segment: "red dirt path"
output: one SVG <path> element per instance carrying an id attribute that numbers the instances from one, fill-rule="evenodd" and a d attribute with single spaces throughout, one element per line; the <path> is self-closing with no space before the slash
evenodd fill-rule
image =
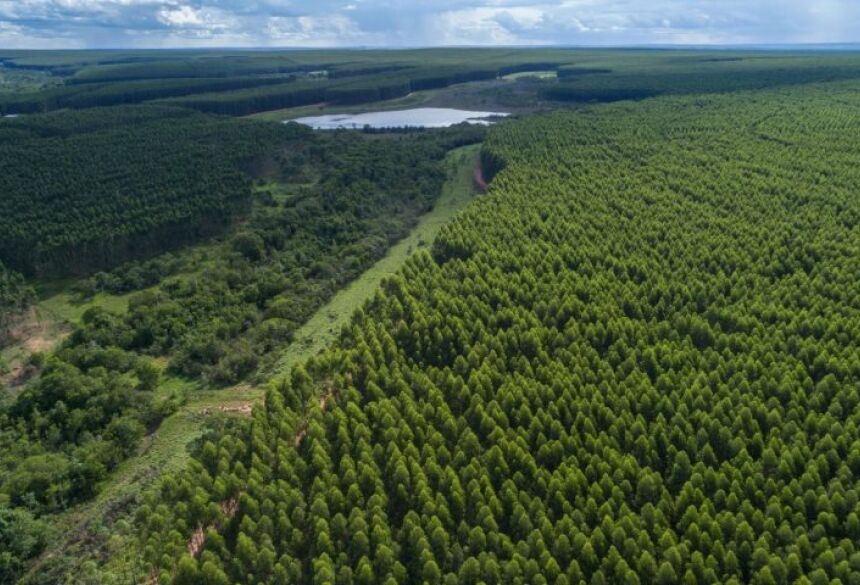
<path id="1" fill-rule="evenodd" d="M 483 170 L 480 163 L 473 169 L 473 180 L 475 185 L 481 193 L 485 193 L 488 189 L 488 185 L 484 178 L 483 174 Z"/>

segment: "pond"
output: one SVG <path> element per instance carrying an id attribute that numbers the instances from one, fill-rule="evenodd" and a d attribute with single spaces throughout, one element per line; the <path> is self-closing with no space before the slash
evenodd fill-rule
<path id="1" fill-rule="evenodd" d="M 361 129 L 365 127 L 378 128 L 391 128 L 414 127 L 437 128 L 449 126 L 464 122 L 487 125 L 493 122 L 492 118 L 508 116 L 508 113 L 474 111 L 446 108 L 416 108 L 412 109 L 371 112 L 355 114 L 335 114 L 297 118 L 289 121 L 293 121 L 310 126 L 316 129 Z"/>

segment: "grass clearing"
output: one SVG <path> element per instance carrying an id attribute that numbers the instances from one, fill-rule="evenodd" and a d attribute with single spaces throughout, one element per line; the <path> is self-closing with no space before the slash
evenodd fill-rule
<path id="1" fill-rule="evenodd" d="M 65 279 L 36 284 L 39 300 L 18 323 L 12 327 L 4 344 L 0 349 L 0 358 L 7 364 L 9 372 L 0 372 L 0 388 L 21 389 L 21 385 L 26 379 L 22 371 L 32 354 L 50 352 L 69 334 L 72 325 L 79 322 L 82 316 L 88 309 L 98 306 L 120 314 L 127 310 L 129 297 L 136 293 L 117 295 L 101 293 L 82 301 L 78 294 L 70 290 L 73 280 Z"/>
<path id="2" fill-rule="evenodd" d="M 61 80 L 53 76 L 46 72 L 30 70 L 14 69 L 0 66 L 0 93 L 12 93 L 36 91 L 42 89 L 57 86 L 62 84 Z"/>
<path id="3" fill-rule="evenodd" d="M 129 297 L 142 291 L 136 291 L 122 295 L 114 295 L 106 293 L 99 293 L 82 301 L 79 294 L 66 290 L 61 292 L 53 293 L 46 297 L 42 297 L 38 304 L 38 308 L 47 316 L 59 321 L 73 324 L 79 322 L 84 313 L 89 309 L 95 307 L 100 307 L 115 313 L 123 313 L 127 310 Z"/>
<path id="4" fill-rule="evenodd" d="M 249 115 L 245 118 L 278 122 L 282 122 L 301 117 L 331 114 L 348 114 L 396 110 L 418 107 L 431 107 L 486 111 L 523 112 L 535 111 L 542 108 L 533 86 L 539 82 L 551 82 L 556 79 L 556 71 L 535 71 L 512 74 L 499 79 L 465 82 L 438 89 L 418 91 L 403 97 L 389 100 L 352 105 L 329 105 L 325 103 L 267 111 Z M 521 97 L 520 93 L 526 93 L 526 98 Z M 521 83 L 510 83 L 519 79 Z"/>

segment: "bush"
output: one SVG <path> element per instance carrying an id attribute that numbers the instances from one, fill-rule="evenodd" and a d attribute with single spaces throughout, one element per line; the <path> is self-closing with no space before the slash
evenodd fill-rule
<path id="1" fill-rule="evenodd" d="M 23 509 L 0 506 L 0 585 L 12 585 L 22 573 L 27 561 L 41 552 L 46 546 L 49 536 L 48 524 L 34 518 L 30 513 Z"/>

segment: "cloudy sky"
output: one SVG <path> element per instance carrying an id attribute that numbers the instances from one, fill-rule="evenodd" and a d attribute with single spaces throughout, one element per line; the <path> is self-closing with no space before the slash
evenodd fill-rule
<path id="1" fill-rule="evenodd" d="M 532 45 L 551 44 L 582 45 L 812 43 L 860 41 L 860 0 L 0 0 L 0 48 L 59 48 L 248 46 L 261 47 L 495 45 Z"/>

